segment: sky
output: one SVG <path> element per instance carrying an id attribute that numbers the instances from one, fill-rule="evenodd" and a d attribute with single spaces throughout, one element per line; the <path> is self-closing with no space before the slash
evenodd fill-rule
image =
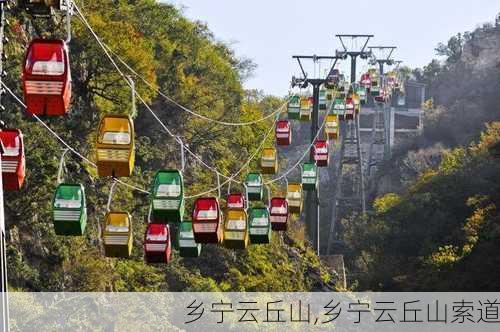
<path id="1" fill-rule="evenodd" d="M 394 58 L 413 68 L 424 66 L 436 57 L 434 49 L 439 42 L 445 42 L 456 33 L 472 30 L 481 24 L 494 21 L 495 17 L 500 11 L 500 0 L 353 0 L 349 1 L 321 0 L 298 1 L 294 0 L 162 0 L 182 8 L 185 15 L 191 19 L 205 22 L 218 40 L 231 44 L 237 55 L 252 59 L 258 66 L 253 76 L 245 82 L 245 88 L 263 90 L 266 94 L 285 95 L 289 89 L 292 75 L 298 76 L 300 70 L 296 61 L 292 59 L 292 55 L 333 55 L 335 49 L 341 49 L 341 43 L 335 38 L 335 34 L 373 34 L 374 38 L 370 42 L 371 46 L 386 45 L 399 47 L 394 54 Z M 312 61 L 305 63 L 308 74 L 312 77 L 315 70 Z M 350 65 L 346 60 L 339 65 L 340 69 L 347 72 Z M 361 61 L 358 66 L 359 71 L 367 69 L 367 65 Z M 347 47 L 361 47 L 349 41 Z M 323 63 L 321 70 L 322 73 L 330 63 Z M 319 64 L 316 68 L 316 73 L 320 72 Z"/>

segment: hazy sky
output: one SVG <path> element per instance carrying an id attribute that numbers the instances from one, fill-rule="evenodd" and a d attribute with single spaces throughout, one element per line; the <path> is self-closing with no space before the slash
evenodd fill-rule
<path id="1" fill-rule="evenodd" d="M 356 0 L 346 1 L 324 0 L 255 0 L 249 1 L 235 0 L 163 0 L 185 8 L 184 12 L 189 18 L 206 22 L 218 39 L 232 44 L 238 55 L 251 58 L 258 66 L 253 77 L 246 82 L 245 87 L 261 89 L 270 94 L 284 95 L 288 90 L 291 76 L 298 73 L 298 65 L 290 57 L 295 54 L 308 54 L 331 55 L 335 49 L 340 49 L 342 45 L 334 38 L 334 34 L 375 34 L 370 44 L 399 46 L 394 57 L 412 67 L 426 65 L 434 56 L 434 48 L 440 42 L 445 42 L 455 33 L 471 30 L 480 24 L 493 21 L 500 9 L 500 0 Z M 314 69 L 310 65 L 307 70 L 311 75 Z M 347 62 L 340 67 L 347 71 Z M 359 68 L 366 69 L 365 65 L 360 63 Z"/>

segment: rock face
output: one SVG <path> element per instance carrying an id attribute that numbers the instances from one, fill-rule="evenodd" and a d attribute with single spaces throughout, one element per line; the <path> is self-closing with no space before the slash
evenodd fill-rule
<path id="1" fill-rule="evenodd" d="M 500 49 L 500 26 L 492 27 L 487 25 L 471 33 L 471 39 L 464 47 L 461 60 L 473 69 L 474 72 L 478 73 L 493 68 L 500 68 L 500 58 L 497 56 Z"/>

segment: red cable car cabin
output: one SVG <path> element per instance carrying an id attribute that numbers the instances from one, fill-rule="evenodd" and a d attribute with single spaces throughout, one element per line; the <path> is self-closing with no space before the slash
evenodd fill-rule
<path id="1" fill-rule="evenodd" d="M 378 96 L 375 97 L 375 101 L 381 103 L 385 103 L 387 98 L 386 97 L 386 93 L 384 89 L 381 89 Z"/>
<path id="2" fill-rule="evenodd" d="M 360 82 L 363 87 L 367 89 L 370 89 L 371 87 L 371 81 L 370 74 L 368 73 L 362 74 Z"/>
<path id="3" fill-rule="evenodd" d="M 246 203 L 244 195 L 241 193 L 232 193 L 228 195 L 227 202 L 227 209 L 246 209 Z"/>
<path id="4" fill-rule="evenodd" d="M 193 231 L 196 244 L 197 243 L 215 243 L 213 244 L 221 243 L 223 240 L 222 214 L 220 210 L 220 206 L 217 198 L 211 197 L 207 197 L 203 198 L 197 198 L 195 202 L 192 217 Z"/>
<path id="5" fill-rule="evenodd" d="M 317 166 L 320 167 L 328 167 L 329 161 L 329 145 L 327 140 L 316 140 L 313 146 L 311 151 L 312 155 L 312 157 L 315 161 Z"/>
<path id="6" fill-rule="evenodd" d="M 171 259 L 171 245 L 170 230 L 168 225 L 162 224 L 148 224 L 148 226 L 145 234 L 144 243 L 145 258 L 146 262 L 151 263 L 169 263 Z"/>
<path id="7" fill-rule="evenodd" d="M 288 207 L 288 203 L 286 198 L 278 198 L 276 197 L 271 199 L 269 210 L 270 212 L 270 220 L 273 231 L 287 231 L 288 212 L 289 214 Z"/>
<path id="8" fill-rule="evenodd" d="M 0 133 L 0 139 L 3 146 L 2 163 L 2 177 L 4 190 L 17 191 L 21 188 L 25 178 L 25 156 L 24 151 L 23 136 L 20 130 L 14 129 L 3 129 Z"/>
<path id="9" fill-rule="evenodd" d="M 277 122 L 276 129 L 276 139 L 277 145 L 281 145 L 283 146 L 290 145 L 292 141 L 292 132 L 291 128 L 290 123 L 288 120 L 281 120 Z"/>
<path id="10" fill-rule="evenodd" d="M 55 116 L 65 115 L 69 110 L 71 95 L 71 77 L 70 72 L 68 50 L 64 41 L 57 39 L 52 40 L 36 39 L 30 43 L 24 63 L 23 74 L 24 99 L 27 106 L 27 112 L 31 114 Z"/>
<path id="11" fill-rule="evenodd" d="M 354 120 L 355 109 L 355 105 L 353 99 L 351 98 L 347 98 L 345 102 L 345 119 L 348 120 Z"/>

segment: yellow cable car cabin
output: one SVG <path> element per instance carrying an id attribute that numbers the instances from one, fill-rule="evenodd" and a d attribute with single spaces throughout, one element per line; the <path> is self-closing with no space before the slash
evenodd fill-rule
<path id="1" fill-rule="evenodd" d="M 134 167 L 135 155 L 135 151 L 134 128 L 132 119 L 127 115 L 105 115 L 101 120 L 98 131 L 97 146 L 97 161 L 98 175 L 102 177 L 106 176 L 123 177 L 127 177 L 131 175 Z"/>
<path id="2" fill-rule="evenodd" d="M 287 187 L 287 195 L 286 197 L 288 202 L 289 212 L 293 214 L 300 214 L 302 210 L 303 202 L 303 196 L 302 185 L 299 183 L 289 183 Z"/>
<path id="3" fill-rule="evenodd" d="M 302 97 L 300 103 L 300 120 L 305 121 L 310 121 L 311 119 L 312 110 L 313 106 L 313 98 L 311 97 Z"/>
<path id="4" fill-rule="evenodd" d="M 333 140 L 337 139 L 338 137 L 339 127 L 338 116 L 336 115 L 328 115 L 326 119 L 325 128 L 325 132 L 328 139 Z"/>
<path id="5" fill-rule="evenodd" d="M 278 170 L 278 165 L 277 150 L 274 148 L 264 148 L 262 152 L 261 163 L 261 167 L 263 175 L 264 174 L 276 174 Z"/>
<path id="6" fill-rule="evenodd" d="M 243 209 L 227 209 L 225 215 L 226 218 L 224 226 L 224 244 L 226 248 L 235 249 L 245 249 L 248 245 L 249 241 L 248 222 L 247 212 Z"/>
<path id="7" fill-rule="evenodd" d="M 107 212 L 105 219 L 105 224 L 103 236 L 105 253 L 105 256 L 110 257 L 127 258 L 131 255 L 133 240 L 132 233 L 131 216 L 125 212 Z"/>

